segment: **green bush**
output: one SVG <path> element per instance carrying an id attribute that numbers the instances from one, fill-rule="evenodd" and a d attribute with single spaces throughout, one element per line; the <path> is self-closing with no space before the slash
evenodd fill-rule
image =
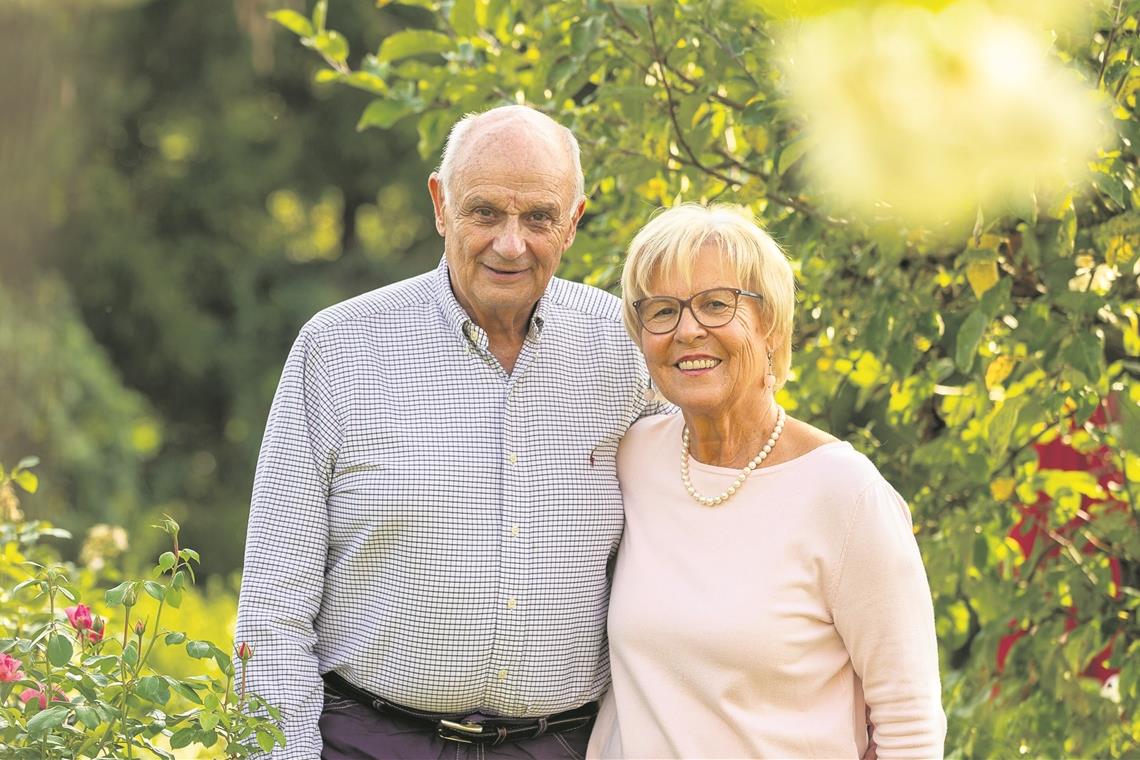
<path id="1" fill-rule="evenodd" d="M 200 612 L 220 603 L 232 610 L 232 596 L 206 603 L 192 592 L 199 553 L 179 543 L 179 525 L 167 517 L 157 527 L 169 537 L 171 548 L 160 555 L 148 578 L 126 579 L 103 591 L 106 580 L 119 580 L 116 569 L 88 544 L 83 554 L 91 566 L 85 570 L 61 561 L 49 539 L 70 537 L 45 521 L 23 521 L 17 489 L 32 493 L 39 487 L 32 457 L 7 472 L 0 466 L 0 586 L 0 755 L 6 758 L 174 757 L 204 750 L 214 756 L 238 758 L 285 743 L 278 711 L 247 691 L 240 673 L 235 678 L 234 655 L 244 671 L 254 653 L 242 642 L 233 652 L 168 625 L 189 599 Z"/>

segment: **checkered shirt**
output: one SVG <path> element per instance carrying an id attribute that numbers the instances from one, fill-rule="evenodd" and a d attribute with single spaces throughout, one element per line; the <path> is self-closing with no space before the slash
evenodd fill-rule
<path id="1" fill-rule="evenodd" d="M 619 439 L 646 409 L 649 381 L 640 353 L 623 330 L 618 299 L 597 289 L 554 278 L 539 301 L 514 370 L 508 375 L 488 349 L 488 337 L 455 300 L 443 261 L 435 271 L 368 293 L 321 312 L 302 329 L 288 357 L 269 416 L 253 489 L 236 637 L 254 647 L 246 687 L 282 709 L 288 746 L 274 758 L 317 758 L 320 753 L 321 674 L 333 669 L 354 685 L 405 706 L 439 712 L 477 711 L 515 716 L 542 716 L 573 708 L 598 697 L 610 682 L 605 627 L 611 567 L 624 525 L 615 461 Z"/>

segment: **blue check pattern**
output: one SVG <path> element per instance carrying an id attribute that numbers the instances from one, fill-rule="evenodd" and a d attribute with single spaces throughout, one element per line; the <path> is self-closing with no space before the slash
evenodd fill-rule
<path id="1" fill-rule="evenodd" d="M 488 349 L 487 338 L 452 295 L 445 261 L 435 271 L 368 293 L 321 312 L 302 329 L 288 357 L 269 417 L 254 483 L 236 637 L 254 647 L 246 688 L 283 709 L 288 747 L 274 758 L 318 758 L 323 673 L 333 669 L 355 685 L 400 704 L 429 711 L 541 716 L 571 709 L 598 697 L 609 683 L 605 627 L 609 574 L 624 524 L 615 464 L 618 441 L 637 417 L 654 411 L 642 356 L 623 330 L 618 299 L 596 289 L 554 278 L 537 305 L 522 352 L 509 376 Z"/>

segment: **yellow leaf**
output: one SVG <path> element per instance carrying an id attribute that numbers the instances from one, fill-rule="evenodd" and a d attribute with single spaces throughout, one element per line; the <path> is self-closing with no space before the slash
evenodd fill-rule
<path id="1" fill-rule="evenodd" d="M 967 267 L 966 277 L 976 297 L 981 298 L 983 294 L 994 286 L 998 281 L 998 272 L 996 260 L 971 262 Z"/>
<path id="2" fill-rule="evenodd" d="M 991 495 L 997 501 L 1007 501 L 1013 493 L 1016 483 L 1013 478 L 1006 477 L 993 480 L 990 485 Z"/>
<path id="3" fill-rule="evenodd" d="M 1005 355 L 999 355 L 988 366 L 985 373 L 985 385 L 989 389 L 999 386 L 1011 373 L 1014 368 L 1016 362 L 1012 357 Z"/>

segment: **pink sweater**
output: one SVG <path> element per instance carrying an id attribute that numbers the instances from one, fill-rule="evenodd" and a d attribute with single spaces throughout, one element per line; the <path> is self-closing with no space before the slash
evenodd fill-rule
<path id="1" fill-rule="evenodd" d="M 870 704 L 879 758 L 942 757 L 945 732 L 931 596 L 905 503 L 869 461 L 846 443 L 828 443 L 794 460 L 755 470 L 736 496 L 717 508 L 700 507 L 683 489 L 678 468 L 683 417 L 671 415 L 646 418 L 632 427 L 619 448 L 618 468 L 626 509 L 626 527 L 617 562 L 608 618 L 613 687 L 604 700 L 588 756 L 642 758 L 859 758 L 866 748 L 865 704 Z M 739 471 L 691 462 L 691 477 L 699 493 L 718 494 L 728 487 Z"/>

